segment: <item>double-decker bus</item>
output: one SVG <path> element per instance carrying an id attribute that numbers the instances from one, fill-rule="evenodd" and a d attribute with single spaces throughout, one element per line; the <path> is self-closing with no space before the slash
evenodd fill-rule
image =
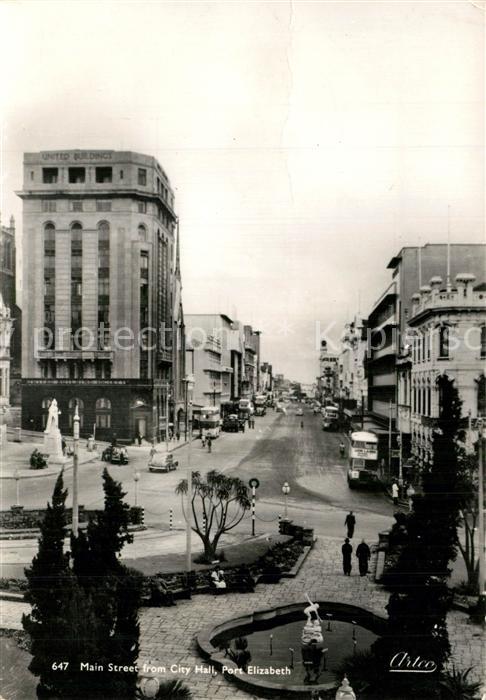
<path id="1" fill-rule="evenodd" d="M 212 438 L 217 438 L 220 433 L 220 408 L 217 406 L 205 406 L 197 410 L 197 421 L 199 429 L 202 435 L 211 437 Z"/>
<path id="2" fill-rule="evenodd" d="M 266 396 L 261 394 L 262 395 L 256 395 L 254 399 L 254 410 L 256 416 L 264 416 L 266 413 Z"/>
<path id="3" fill-rule="evenodd" d="M 322 409 L 322 424 L 323 430 L 332 430 L 337 428 L 337 426 L 339 415 L 339 408 L 333 405 L 329 405 Z"/>
<path id="4" fill-rule="evenodd" d="M 349 466 L 347 480 L 350 488 L 357 486 L 374 486 L 378 485 L 378 438 L 374 433 L 363 431 L 351 433 L 351 444 L 349 458 Z"/>

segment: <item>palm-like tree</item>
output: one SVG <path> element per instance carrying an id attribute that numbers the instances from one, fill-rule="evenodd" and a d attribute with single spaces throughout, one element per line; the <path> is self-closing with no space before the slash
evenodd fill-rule
<path id="1" fill-rule="evenodd" d="M 192 472 L 192 492 L 191 505 L 193 524 L 193 531 L 198 534 L 204 544 L 204 554 L 207 561 L 212 561 L 216 556 L 217 546 L 222 535 L 231 530 L 239 524 L 250 506 L 249 489 L 241 479 L 228 476 L 215 470 L 210 470 L 204 477 L 198 472 Z M 185 511 L 184 497 L 187 493 L 188 487 L 187 478 L 180 481 L 176 488 L 176 493 L 181 495 L 184 516 L 188 517 Z"/>

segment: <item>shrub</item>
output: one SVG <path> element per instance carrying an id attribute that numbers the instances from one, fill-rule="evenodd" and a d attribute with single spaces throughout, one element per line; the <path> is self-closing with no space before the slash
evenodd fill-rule
<path id="1" fill-rule="evenodd" d="M 481 687 L 481 683 L 472 681 L 468 678 L 472 670 L 471 666 L 465 670 L 457 670 L 454 665 L 452 669 L 444 672 L 439 683 L 441 691 L 441 698 L 444 700 L 475 700 L 479 695 Z"/>

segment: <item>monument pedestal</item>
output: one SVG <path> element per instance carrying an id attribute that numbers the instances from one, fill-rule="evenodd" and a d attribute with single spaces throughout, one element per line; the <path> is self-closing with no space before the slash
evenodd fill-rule
<path id="1" fill-rule="evenodd" d="M 62 437 L 59 428 L 52 427 L 49 432 L 44 432 L 44 445 L 43 452 L 49 456 L 49 465 L 58 464 L 64 464 L 67 460 L 62 451 Z"/>

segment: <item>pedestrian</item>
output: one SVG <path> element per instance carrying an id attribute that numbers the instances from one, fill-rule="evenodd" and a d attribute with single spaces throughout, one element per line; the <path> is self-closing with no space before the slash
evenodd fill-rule
<path id="1" fill-rule="evenodd" d="M 208 453 L 211 453 L 212 449 L 212 440 L 211 436 L 208 436 L 207 439 Z"/>
<path id="2" fill-rule="evenodd" d="M 206 444 L 206 436 L 203 434 L 202 433 L 201 438 L 202 447 L 205 448 Z"/>
<path id="3" fill-rule="evenodd" d="M 408 499 L 409 511 L 411 512 L 413 509 L 413 498 L 415 494 L 415 490 L 412 484 L 410 483 L 407 488 L 406 490 L 406 494 Z"/>
<path id="4" fill-rule="evenodd" d="M 304 427 L 304 421 L 301 421 L 300 424 L 301 429 L 305 428 Z"/>
<path id="5" fill-rule="evenodd" d="M 178 443 L 180 440 L 180 432 L 178 429 L 176 433 L 176 439 Z"/>
<path id="6" fill-rule="evenodd" d="M 149 454 L 149 463 L 148 461 L 149 467 L 152 463 L 153 458 L 156 453 L 156 450 L 154 442 L 152 442 L 151 447 Z"/>
<path id="7" fill-rule="evenodd" d="M 368 568 L 369 560 L 371 556 L 371 552 L 369 547 L 363 538 L 356 550 L 356 555 L 358 559 L 359 565 L 360 576 L 366 576 L 368 572 Z"/>
<path id="8" fill-rule="evenodd" d="M 142 436 L 139 432 L 137 436 L 138 444 L 140 447 L 142 443 Z"/>
<path id="9" fill-rule="evenodd" d="M 345 456 L 345 446 L 344 442 L 341 442 L 339 446 L 340 452 L 340 454 L 342 457 Z"/>
<path id="10" fill-rule="evenodd" d="M 343 568 L 344 575 L 351 576 L 352 564 L 351 558 L 353 550 L 352 546 L 349 542 L 349 538 L 345 538 L 345 542 L 342 546 Z"/>
<path id="11" fill-rule="evenodd" d="M 393 503 L 396 507 L 398 505 L 399 489 L 398 485 L 396 481 L 395 480 L 392 484 L 392 493 Z"/>
<path id="12" fill-rule="evenodd" d="M 356 519 L 354 515 L 352 510 L 351 510 L 345 519 L 345 525 L 347 528 L 347 537 L 351 539 L 353 538 L 356 521 Z"/>
<path id="13" fill-rule="evenodd" d="M 66 449 L 67 445 L 65 440 L 66 439 L 62 438 L 62 454 L 65 455 L 66 453 Z"/>

